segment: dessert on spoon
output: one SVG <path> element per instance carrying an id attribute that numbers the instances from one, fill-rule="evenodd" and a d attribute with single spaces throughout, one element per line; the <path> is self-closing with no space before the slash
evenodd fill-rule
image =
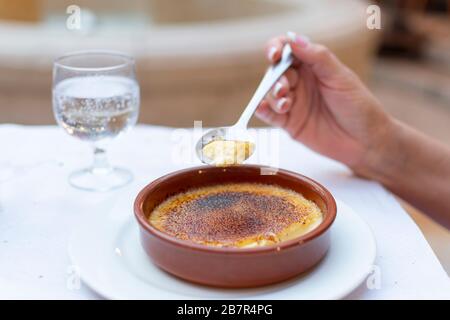
<path id="1" fill-rule="evenodd" d="M 291 65 L 293 60 L 289 44 L 286 44 L 283 49 L 281 59 L 277 64 L 270 67 L 266 72 L 261 82 L 247 106 L 236 123 L 233 126 L 211 129 L 200 138 L 196 145 L 196 153 L 199 159 L 204 163 L 219 166 L 224 166 L 241 164 L 253 154 L 255 146 L 247 131 L 248 123 L 262 100 L 276 82 Z"/>

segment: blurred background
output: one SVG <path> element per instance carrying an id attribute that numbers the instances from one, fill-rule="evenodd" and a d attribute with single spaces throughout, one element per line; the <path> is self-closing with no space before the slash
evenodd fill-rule
<path id="1" fill-rule="evenodd" d="M 0 0 L 0 123 L 16 123 L 34 125 L 55 124 L 51 106 L 52 59 L 66 52 L 85 49 L 110 49 L 123 51 L 136 57 L 138 75 L 142 96 L 140 123 L 190 127 L 194 120 L 202 120 L 205 126 L 225 125 L 234 122 L 254 91 L 267 65 L 262 52 L 266 39 L 290 30 L 307 35 L 312 39 L 328 46 L 365 81 L 382 102 L 386 110 L 403 121 L 450 145 L 450 0 L 386 0 L 372 1 L 382 7 L 381 30 L 369 30 L 366 26 L 368 1 L 358 0 L 126 0 Z M 446 269 L 450 274 L 450 233 L 414 209 L 403 203 L 422 230 Z M 71 5 L 77 5 L 80 9 L 79 29 L 68 27 L 67 21 L 77 13 Z M 263 125 L 255 120 L 253 125 Z"/>

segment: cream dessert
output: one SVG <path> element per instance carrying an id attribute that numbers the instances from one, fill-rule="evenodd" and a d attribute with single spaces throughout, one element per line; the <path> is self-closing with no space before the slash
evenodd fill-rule
<path id="1" fill-rule="evenodd" d="M 209 186 L 189 190 L 168 198 L 153 210 L 149 216 L 149 222 L 159 230 L 176 238 L 209 246 L 246 248 L 272 245 L 298 237 L 307 233 L 319 225 L 323 219 L 322 211 L 314 202 L 305 198 L 298 192 L 275 185 L 248 183 L 229 183 Z"/>
<path id="2" fill-rule="evenodd" d="M 209 158 L 212 164 L 218 166 L 223 166 L 241 164 L 253 154 L 255 145 L 251 142 L 247 141 L 227 140 L 214 140 L 203 147 L 202 153 L 204 157 Z"/>

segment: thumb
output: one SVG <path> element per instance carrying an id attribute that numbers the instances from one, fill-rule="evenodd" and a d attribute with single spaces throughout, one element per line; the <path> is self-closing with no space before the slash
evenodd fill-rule
<path id="1" fill-rule="evenodd" d="M 293 55 L 304 64 L 309 65 L 318 78 L 325 79 L 338 75 L 347 70 L 347 67 L 339 61 L 337 57 L 326 47 L 320 44 L 311 43 L 307 37 L 293 34 L 288 37 L 288 42 L 291 47 Z"/>

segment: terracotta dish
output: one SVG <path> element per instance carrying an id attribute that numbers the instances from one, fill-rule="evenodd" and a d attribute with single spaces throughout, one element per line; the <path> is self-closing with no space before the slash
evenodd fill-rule
<path id="1" fill-rule="evenodd" d="M 282 169 L 271 171 L 264 167 L 251 165 L 241 165 L 227 168 L 215 167 L 199 167 L 182 170 L 164 176 L 147 185 L 138 195 L 134 204 L 134 210 L 140 229 L 141 243 L 146 253 L 157 266 L 170 273 L 183 279 L 200 284 L 223 287 L 252 287 L 275 283 L 291 278 L 304 272 L 316 265 L 325 255 L 330 245 L 329 230 L 336 216 L 336 203 L 330 192 L 318 183 L 302 175 Z M 150 224 L 148 219 L 154 208 L 171 196 L 195 188 L 226 183 L 240 183 L 243 182 L 277 185 L 300 193 L 306 198 L 316 203 L 323 213 L 323 221 L 313 230 L 299 237 L 272 245 L 249 248 L 214 247 L 178 239 L 160 231 Z"/>

